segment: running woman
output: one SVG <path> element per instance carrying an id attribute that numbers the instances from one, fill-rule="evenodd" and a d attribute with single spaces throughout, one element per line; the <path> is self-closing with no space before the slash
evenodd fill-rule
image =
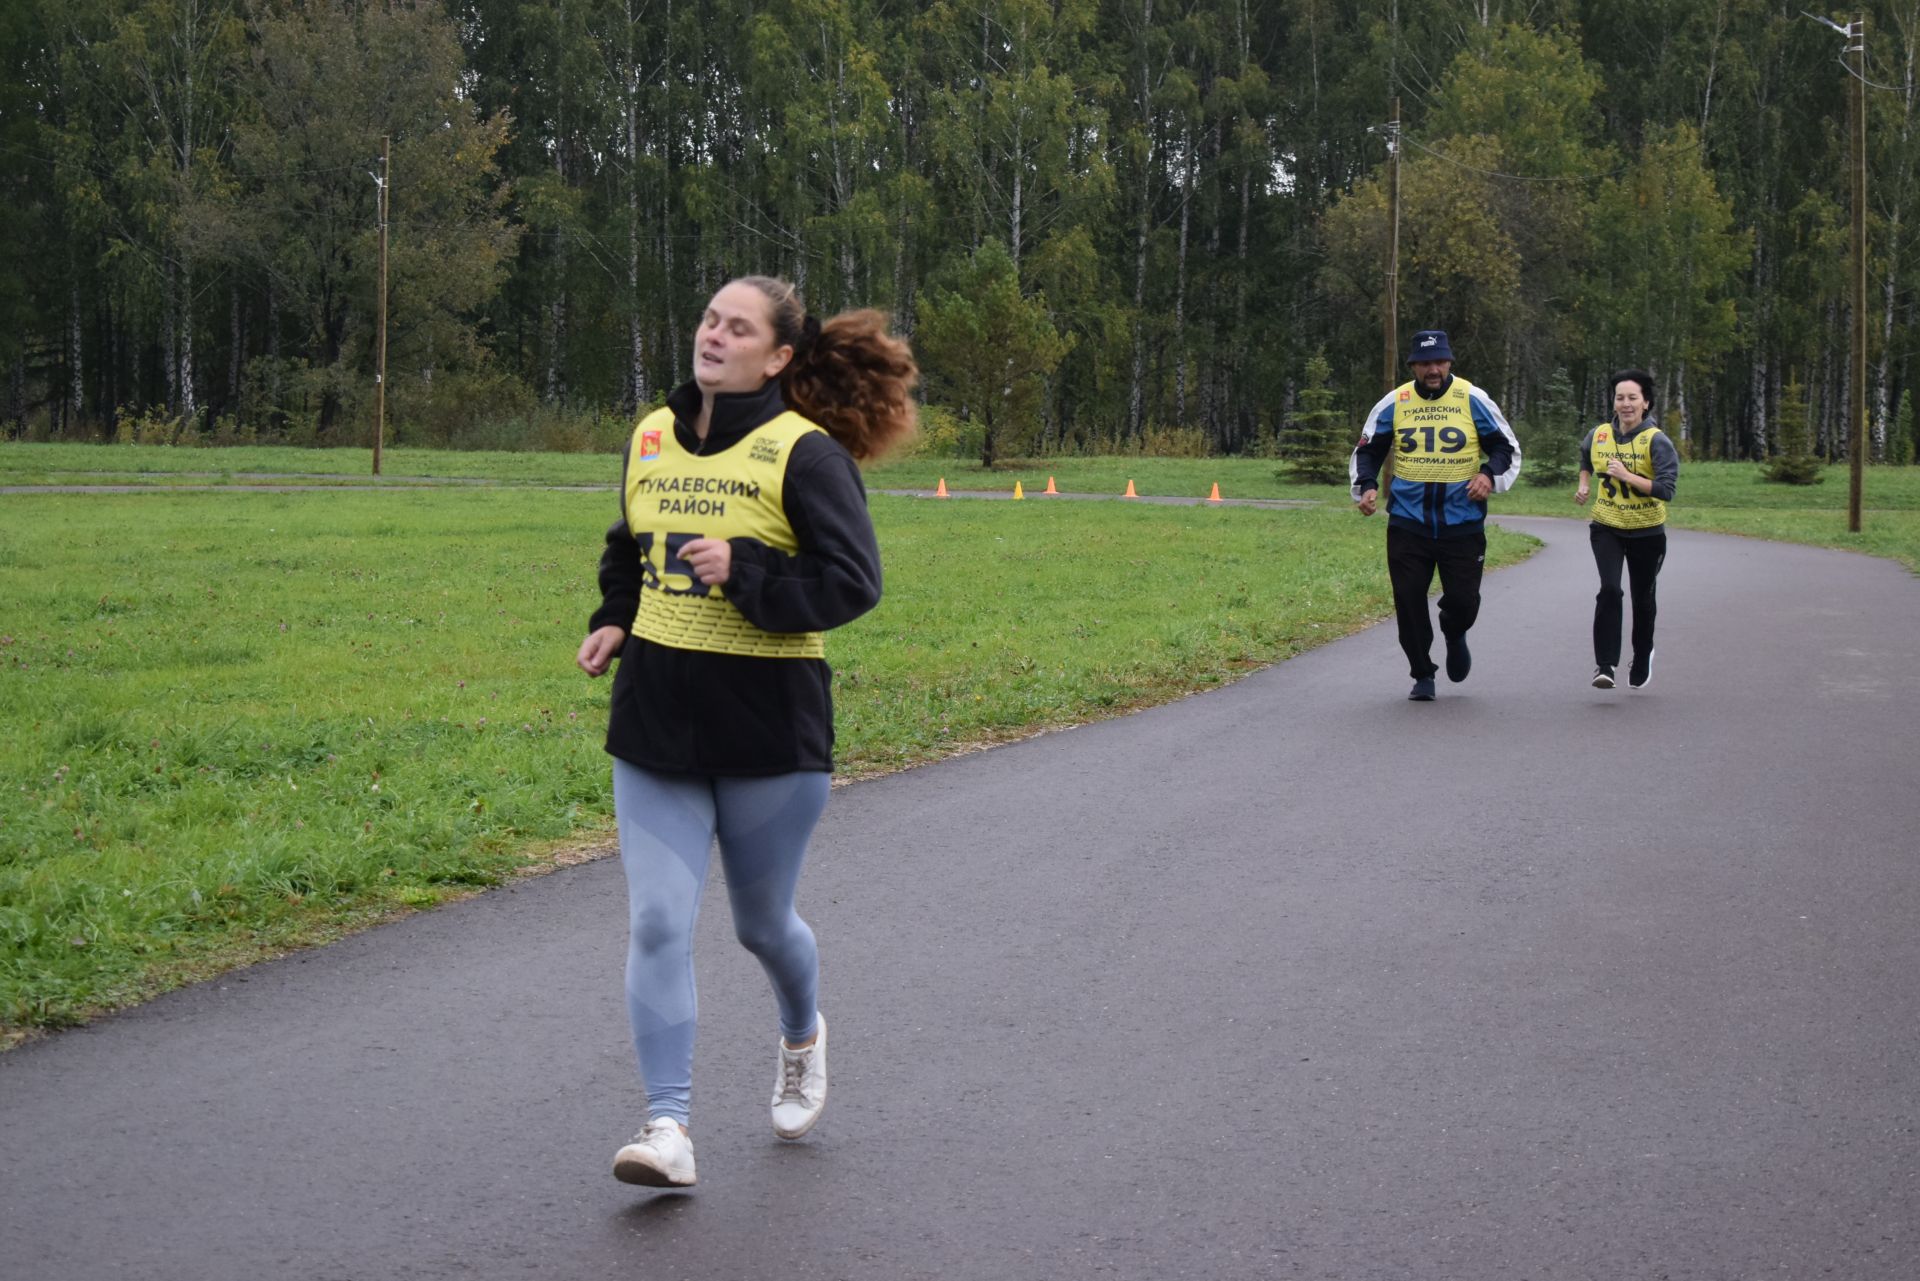
<path id="1" fill-rule="evenodd" d="M 1657 611 L 1656 584 L 1666 551 L 1666 504 L 1674 498 L 1679 470 L 1678 452 L 1651 415 L 1652 376 L 1642 369 L 1618 371 L 1611 379 L 1613 417 L 1594 428 L 1583 442 L 1575 503 L 1587 504 L 1596 472 L 1600 477 L 1590 525 L 1590 542 L 1600 578 L 1592 632 L 1595 667 L 1591 682 L 1595 688 L 1614 689 L 1622 642 L 1622 563 L 1630 580 L 1632 603 L 1630 687 L 1643 688 L 1650 682 L 1654 655 L 1654 630 Z"/>
<path id="2" fill-rule="evenodd" d="M 770 1117 L 779 1137 L 797 1140 L 817 1122 L 827 1096 L 827 1028 L 816 1007 L 819 967 L 815 936 L 795 910 L 795 893 L 809 839 L 828 798 L 834 723 L 822 633 L 861 616 L 881 599 L 881 566 L 857 460 L 875 456 L 913 432 L 916 363 L 878 311 L 851 311 L 820 324 L 785 281 L 755 276 L 731 281 L 714 295 L 694 336 L 694 378 L 638 423 L 624 459 L 621 517 L 607 533 L 598 576 L 603 597 L 576 660 L 589 677 L 605 673 L 617 654 L 608 736 L 619 843 L 629 893 L 628 1012 L 650 1117 L 613 1160 L 617 1179 L 651 1187 L 688 1187 L 697 1181 L 689 1125 L 696 1010 L 691 937 L 716 835 L 738 939 L 760 961 L 773 987 L 781 1031 Z"/>

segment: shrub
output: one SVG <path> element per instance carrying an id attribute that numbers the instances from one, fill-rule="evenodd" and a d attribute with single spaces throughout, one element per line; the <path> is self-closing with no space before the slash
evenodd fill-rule
<path id="1" fill-rule="evenodd" d="M 389 384 L 389 443 L 416 446 L 508 450 L 534 449 L 531 419 L 540 408 L 531 390 L 518 379 L 498 369 L 445 371 L 433 377 L 396 378 Z"/>
<path id="2" fill-rule="evenodd" d="M 112 439 L 114 443 L 160 445 L 197 444 L 196 435 L 186 419 L 176 416 L 169 416 L 163 406 L 154 406 L 137 413 L 121 408 L 116 411 Z"/>
<path id="3" fill-rule="evenodd" d="M 252 424 L 241 424 L 233 414 L 222 414 L 215 419 L 210 430 L 202 442 L 208 446 L 217 447 L 252 445 L 258 443 L 258 433 Z"/>
<path id="4" fill-rule="evenodd" d="M 944 407 L 928 404 L 918 410 L 918 431 L 894 456 L 902 458 L 970 458 L 978 456 L 981 446 L 981 429 L 977 423 L 963 419 L 953 411 Z"/>
<path id="5" fill-rule="evenodd" d="M 1247 449 L 1247 456 L 1264 460 L 1278 460 L 1282 456 L 1279 444 L 1279 437 L 1273 420 L 1263 415 L 1258 423 L 1254 437 Z"/>
<path id="6" fill-rule="evenodd" d="M 1166 427 L 1149 424 L 1143 430 L 1140 440 L 1140 451 L 1143 456 L 1161 458 L 1204 458 L 1212 455 L 1211 443 L 1204 429 L 1189 427 Z"/>

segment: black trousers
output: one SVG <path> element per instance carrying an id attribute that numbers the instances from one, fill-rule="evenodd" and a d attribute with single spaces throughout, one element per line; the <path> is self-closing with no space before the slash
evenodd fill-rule
<path id="1" fill-rule="evenodd" d="M 1430 656 L 1433 632 L 1426 599 L 1437 569 L 1442 589 L 1439 605 L 1440 630 L 1444 636 L 1461 636 L 1472 626 L 1477 616 L 1486 543 L 1484 528 L 1443 538 L 1435 538 L 1390 524 L 1387 533 L 1387 560 L 1401 646 L 1408 659 L 1413 679 L 1431 679 L 1439 669 Z"/>
<path id="2" fill-rule="evenodd" d="M 1665 532 L 1628 537 L 1604 525 L 1590 524 L 1590 541 L 1600 579 L 1593 625 L 1593 646 L 1596 665 L 1617 667 L 1621 654 L 1623 599 L 1621 584 L 1623 562 L 1627 569 L 1632 601 L 1632 653 L 1638 657 L 1652 654 L 1657 611 L 1656 580 L 1664 561 L 1667 542 Z"/>

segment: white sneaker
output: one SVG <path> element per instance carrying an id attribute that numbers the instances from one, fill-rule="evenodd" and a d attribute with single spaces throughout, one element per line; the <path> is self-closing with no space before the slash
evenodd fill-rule
<path id="1" fill-rule="evenodd" d="M 779 1048 L 779 1061 L 771 1108 L 772 1123 L 777 1134 L 784 1139 L 797 1139 L 805 1135 L 816 1123 L 824 1107 L 828 1085 L 826 1062 L 827 1030 L 823 1016 L 817 1016 L 817 1038 L 812 1046 L 791 1050 L 782 1039 Z"/>
<path id="2" fill-rule="evenodd" d="M 613 1175 L 622 1182 L 652 1187 L 691 1187 L 696 1181 L 694 1154 L 690 1138 L 676 1121 L 662 1117 L 649 1120 L 639 1135 L 615 1154 Z"/>

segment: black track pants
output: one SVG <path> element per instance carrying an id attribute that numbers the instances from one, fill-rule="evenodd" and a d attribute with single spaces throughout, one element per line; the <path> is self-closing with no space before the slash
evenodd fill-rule
<path id="1" fill-rule="evenodd" d="M 1438 669 L 1430 654 L 1434 634 L 1426 600 L 1437 568 L 1443 592 L 1438 603 L 1441 634 L 1455 637 L 1469 630 L 1477 617 L 1486 544 L 1484 528 L 1444 538 L 1434 538 L 1389 524 L 1387 535 L 1387 558 L 1401 646 L 1408 659 L 1413 679 L 1433 678 Z"/>
<path id="2" fill-rule="evenodd" d="M 1620 662 L 1622 623 L 1622 565 L 1626 567 L 1630 585 L 1633 617 L 1631 637 L 1633 655 L 1647 655 L 1652 652 L 1657 611 L 1656 580 L 1664 561 L 1667 541 L 1664 530 L 1654 534 L 1627 537 L 1604 525 L 1590 524 L 1590 541 L 1600 578 L 1593 625 L 1593 646 L 1596 665 L 1614 667 Z"/>

